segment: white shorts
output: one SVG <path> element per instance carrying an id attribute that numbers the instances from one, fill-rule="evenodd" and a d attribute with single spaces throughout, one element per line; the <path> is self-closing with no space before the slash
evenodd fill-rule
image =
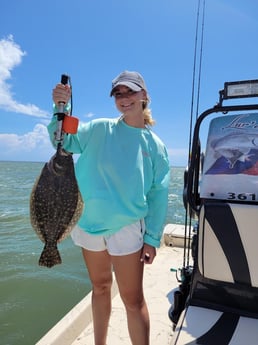
<path id="1" fill-rule="evenodd" d="M 77 225 L 72 231 L 71 234 L 72 239 L 75 245 L 79 246 L 88 250 L 95 251 L 102 251 L 107 250 L 110 255 L 119 256 L 131 254 L 136 252 L 142 248 L 143 244 L 143 238 L 145 231 L 144 221 L 140 220 L 130 225 L 124 227 L 112 235 L 106 236 L 92 235 L 86 232 Z"/>

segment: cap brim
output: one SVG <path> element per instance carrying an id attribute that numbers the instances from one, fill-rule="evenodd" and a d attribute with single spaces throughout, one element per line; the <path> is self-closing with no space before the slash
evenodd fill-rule
<path id="1" fill-rule="evenodd" d="M 110 96 L 112 96 L 115 88 L 120 85 L 126 86 L 132 90 L 137 92 L 141 90 L 142 90 L 142 88 L 134 83 L 133 82 L 125 81 L 126 82 L 121 81 L 121 82 L 116 83 L 113 87 L 110 93 Z"/>

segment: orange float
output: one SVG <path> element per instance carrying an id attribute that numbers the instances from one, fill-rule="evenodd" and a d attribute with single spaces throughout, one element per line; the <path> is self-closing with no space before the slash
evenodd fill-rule
<path id="1" fill-rule="evenodd" d="M 65 115 L 63 121 L 62 125 L 62 129 L 65 133 L 70 134 L 76 134 L 77 132 L 79 121 L 79 119 L 73 116 L 71 116 Z"/>

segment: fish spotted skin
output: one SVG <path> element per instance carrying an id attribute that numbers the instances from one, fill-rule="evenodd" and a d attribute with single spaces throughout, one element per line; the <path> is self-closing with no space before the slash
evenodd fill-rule
<path id="1" fill-rule="evenodd" d="M 61 257 L 57 247 L 57 244 L 52 242 L 52 243 L 47 241 L 41 254 L 39 261 L 39 265 L 51 268 L 52 267 L 55 265 L 63 263 L 62 262 Z"/>
<path id="2" fill-rule="evenodd" d="M 30 204 L 30 216 L 32 226 L 39 237 L 45 244 L 39 260 L 39 265 L 47 267 L 52 267 L 62 262 L 57 246 L 57 244 L 67 237 L 79 219 L 83 209 L 83 203 L 75 175 L 72 155 L 59 147 L 55 155 L 51 158 L 49 162 L 45 164 L 38 179 L 35 183 L 31 193 Z"/>

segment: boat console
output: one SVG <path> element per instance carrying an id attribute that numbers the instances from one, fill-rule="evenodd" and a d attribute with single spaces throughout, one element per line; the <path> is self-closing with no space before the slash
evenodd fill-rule
<path id="1" fill-rule="evenodd" d="M 258 97 L 258 80 L 225 83 L 218 104 L 202 113 L 197 119 L 194 130 L 191 152 L 191 157 L 186 177 L 184 196 L 184 202 L 190 215 L 194 215 L 197 220 L 197 227 L 195 236 L 194 263 L 189 284 L 189 294 L 185 296 L 179 309 L 170 311 L 175 329 L 172 344 L 176 345 L 191 344 L 216 345 L 254 345 L 258 343 L 258 250 L 257 246 L 258 240 L 258 104 L 252 104 L 244 102 L 247 98 Z M 200 130 L 203 123 L 209 116 L 213 119 L 207 123 L 209 127 L 206 141 L 202 139 Z M 236 104 L 224 106 L 223 101 L 233 100 Z M 180 294 L 180 290 L 175 292 L 175 297 Z"/>

